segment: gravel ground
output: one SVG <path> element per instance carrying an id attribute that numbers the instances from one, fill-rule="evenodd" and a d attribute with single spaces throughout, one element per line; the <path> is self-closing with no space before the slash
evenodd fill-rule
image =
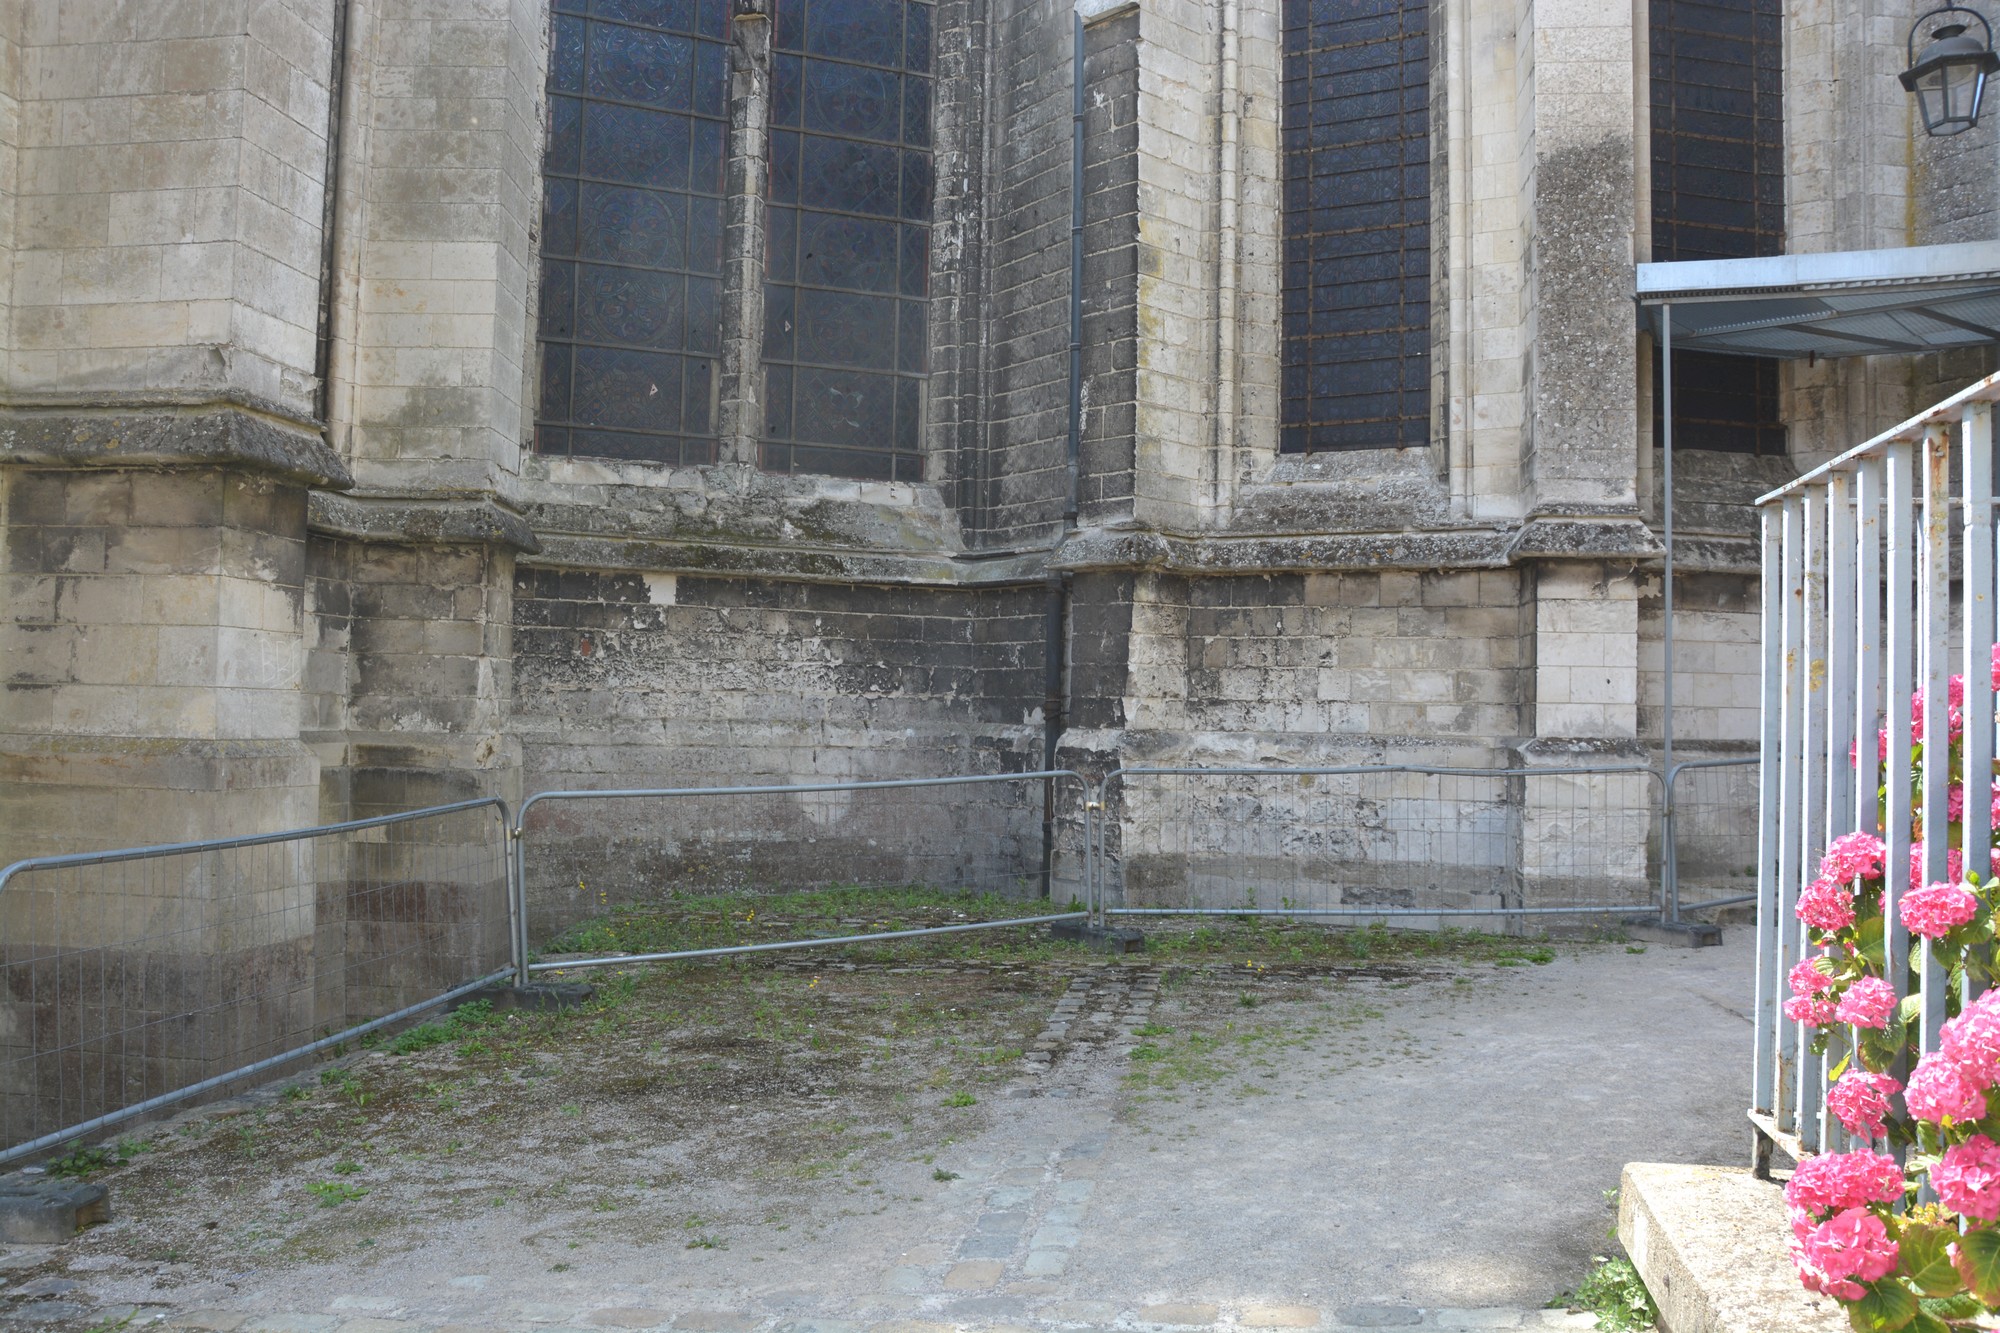
<path id="1" fill-rule="evenodd" d="M 696 1333 L 844 1333 L 873 1325 L 1213 1327 L 1518 1326 L 1607 1252 L 1611 1191 L 1626 1160 L 1735 1162 L 1747 1152 L 1749 932 L 1735 929 L 1720 950 L 1577 944 L 1378 961 L 1164 952 L 1115 960 L 1046 948 L 1029 957 L 844 964 L 830 959 L 660 970 L 607 986 L 608 1003 L 589 1013 L 452 1025 L 429 1047 L 365 1051 L 239 1102 L 200 1110 L 134 1136 L 148 1148 L 104 1171 L 118 1217 L 61 1247 L 0 1252 L 0 1319 L 16 1327 L 183 1326 L 298 1329 L 674 1327 Z"/>

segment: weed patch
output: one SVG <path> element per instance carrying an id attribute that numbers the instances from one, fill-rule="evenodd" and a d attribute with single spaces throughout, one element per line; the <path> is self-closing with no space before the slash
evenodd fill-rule
<path id="1" fill-rule="evenodd" d="M 1655 1327 L 1658 1317 L 1657 1308 L 1634 1266 L 1627 1258 L 1598 1256 L 1594 1261 L 1598 1265 L 1573 1291 L 1563 1293 L 1550 1302 L 1550 1308 L 1570 1307 L 1598 1315 L 1598 1328 L 1604 1333 L 1642 1333 Z"/>

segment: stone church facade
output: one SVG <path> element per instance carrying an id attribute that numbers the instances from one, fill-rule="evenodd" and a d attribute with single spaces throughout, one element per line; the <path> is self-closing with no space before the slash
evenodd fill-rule
<path id="1" fill-rule="evenodd" d="M 1654 754 L 1660 742 L 1660 502 L 1651 347 L 1632 304 L 1636 262 L 1985 239 L 1995 235 L 1994 129 L 1927 142 L 1896 79 L 1908 17 L 1868 0 L 1381 0 L 553 0 L 0 0 L 0 858 L 314 824 L 480 794 L 571 787 L 868 779 L 1141 762 L 1562 764 Z M 1678 745 L 1694 753 L 1747 753 L 1757 732 L 1755 495 L 1993 367 L 1986 354 L 1685 366 L 1679 378 Z M 1081 171 L 1072 155 L 1074 15 L 1083 18 Z M 1080 281 L 1071 281 L 1072 179 L 1081 179 Z M 1070 373 L 1072 292 L 1081 306 L 1075 437 Z"/>

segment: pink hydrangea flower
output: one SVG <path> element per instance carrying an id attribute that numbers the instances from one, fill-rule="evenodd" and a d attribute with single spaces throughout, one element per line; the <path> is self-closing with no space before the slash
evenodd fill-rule
<path id="1" fill-rule="evenodd" d="M 1899 1259 L 1897 1243 L 1890 1239 L 1883 1221 L 1865 1208 L 1848 1208 L 1813 1230 L 1795 1248 L 1794 1260 L 1803 1283 L 1809 1288 L 1845 1300 L 1859 1300 L 1865 1293 L 1859 1282 L 1875 1281 L 1895 1270 Z"/>
<path id="2" fill-rule="evenodd" d="M 1964 682 L 1962 676 L 1953 676 L 1948 679 L 1947 700 L 1947 724 L 1950 737 L 1955 738 L 1962 734 Z M 1921 693 L 1913 693 L 1910 706 L 1913 740 L 1922 740 L 1924 723 L 1923 719 L 1924 701 Z"/>
<path id="3" fill-rule="evenodd" d="M 1962 1013 L 1942 1025 L 1939 1047 L 1942 1056 L 1960 1068 L 1969 1079 L 1984 1085 L 2000 1080 L 2000 991 L 1988 991 L 1970 1003 Z"/>
<path id="4" fill-rule="evenodd" d="M 1924 1055 L 1911 1075 L 1904 1094 L 1905 1106 L 1914 1118 L 1941 1125 L 1947 1118 L 1954 1121 L 1977 1120 L 1986 1114 L 1986 1101 L 1980 1086 L 1960 1066 L 1937 1050 Z"/>
<path id="5" fill-rule="evenodd" d="M 1947 820 L 1952 823 L 1963 822 L 1965 805 L 1965 791 L 1962 784 L 1952 784 L 1947 790 Z"/>
<path id="6" fill-rule="evenodd" d="M 1834 1015 L 1839 1021 L 1863 1028 L 1886 1028 L 1888 1019 L 1895 1010 L 1898 1000 L 1893 988 L 1887 981 L 1877 977 L 1865 976 L 1851 983 L 1839 1001 Z"/>
<path id="7" fill-rule="evenodd" d="M 1921 885 L 1924 879 L 1924 843 L 1920 840 L 1912 845 L 1910 853 L 1910 886 L 1914 889 Z M 1963 879 L 1964 860 L 1962 851 L 1957 848 L 1947 848 L 1947 877 L 1948 882 L 1957 883 Z"/>
<path id="8" fill-rule="evenodd" d="M 1788 1020 L 1816 1027 L 1830 1025 L 1834 1020 L 1838 1003 L 1832 999 L 1809 996 L 1794 996 L 1783 1002 L 1782 1011 Z"/>
<path id="9" fill-rule="evenodd" d="M 1834 839 L 1821 863 L 1820 876 L 1845 884 L 1880 877 L 1887 850 L 1884 842 L 1872 834 L 1864 832 L 1853 832 Z"/>
<path id="10" fill-rule="evenodd" d="M 1889 1098 L 1901 1090 L 1902 1085 L 1892 1077 L 1859 1069 L 1849 1069 L 1828 1093 L 1827 1104 L 1848 1131 L 1869 1140 L 1884 1137 L 1886 1119 L 1893 1112 Z"/>
<path id="11" fill-rule="evenodd" d="M 1834 1212 L 1878 1202 L 1891 1203 L 1901 1199 L 1905 1188 L 1901 1168 L 1891 1155 L 1864 1150 L 1854 1152 L 1817 1154 L 1800 1163 L 1784 1190 L 1788 1205 L 1805 1211 L 1817 1221 Z"/>
<path id="12" fill-rule="evenodd" d="M 1948 1148 L 1929 1174 L 1930 1183 L 1944 1206 L 1964 1216 L 1990 1222 L 2000 1218 L 2000 1145 L 1982 1135 L 1974 1135 L 1963 1143 Z"/>
<path id="13" fill-rule="evenodd" d="M 1832 977 L 1816 965 L 1825 955 L 1801 959 L 1790 971 L 1788 975 L 1790 988 L 1794 995 L 1818 995 L 1833 989 L 1837 985 Z"/>
<path id="14" fill-rule="evenodd" d="M 1820 930 L 1831 932 L 1844 929 L 1855 921 L 1853 895 L 1839 882 L 1825 878 L 1812 880 L 1801 893 L 1795 906 L 1795 914 L 1799 919 Z"/>
<path id="15" fill-rule="evenodd" d="M 1900 900 L 1898 906 L 1902 922 L 1913 933 L 1929 939 L 1940 938 L 1952 929 L 1971 921 L 1978 913 L 1979 903 L 1975 895 L 1963 884 L 1939 882 L 1906 893 Z"/>

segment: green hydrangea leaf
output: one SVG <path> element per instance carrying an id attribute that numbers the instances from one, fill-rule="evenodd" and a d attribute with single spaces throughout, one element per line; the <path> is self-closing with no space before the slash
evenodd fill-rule
<path id="1" fill-rule="evenodd" d="M 1850 1321 L 1860 1333 L 1893 1333 L 1908 1326 L 1920 1313 L 1916 1296 L 1891 1278 L 1867 1285 L 1867 1294 L 1858 1302 L 1849 1307 Z"/>
<path id="2" fill-rule="evenodd" d="M 1979 1229 L 1968 1232 L 1958 1238 L 1956 1267 L 1967 1288 L 1988 1306 L 2000 1301 L 2000 1230 Z"/>
<path id="3" fill-rule="evenodd" d="M 1949 1253 L 1949 1245 L 1959 1237 L 1955 1229 L 1910 1224 L 1903 1227 L 1898 1236 L 1900 1264 L 1904 1274 L 1924 1295 L 1931 1297 L 1955 1297 L 1963 1294 L 1963 1283 Z"/>

